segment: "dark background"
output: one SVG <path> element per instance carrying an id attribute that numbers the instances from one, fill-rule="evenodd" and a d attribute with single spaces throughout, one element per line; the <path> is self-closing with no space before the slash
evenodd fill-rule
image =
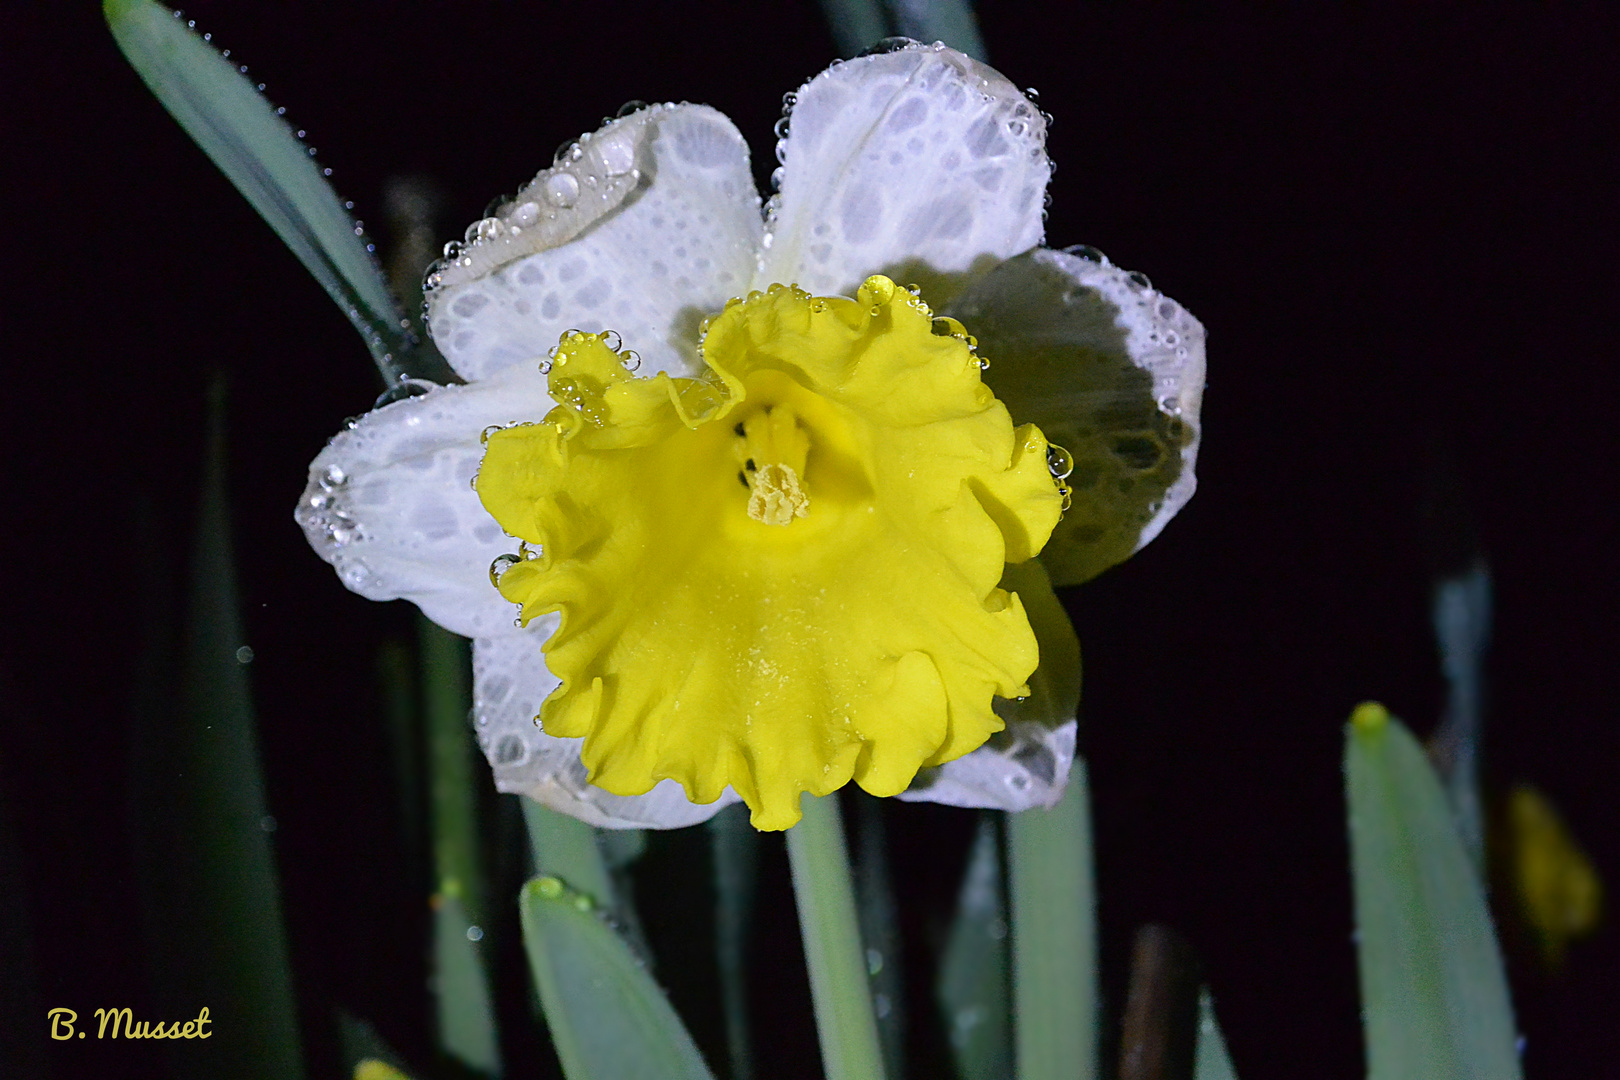
<path id="1" fill-rule="evenodd" d="M 1616 67 L 1614 22 L 1555 7 L 1285 12 L 1073 6 L 1064 14 L 998 1 L 979 11 L 990 60 L 1055 116 L 1050 244 L 1092 243 L 1188 306 L 1210 330 L 1200 493 L 1157 542 L 1130 563 L 1065 596 L 1086 649 L 1085 747 L 1093 771 L 1106 995 L 1117 1016 L 1131 933 L 1151 919 L 1177 926 L 1201 954 L 1240 1076 L 1356 1077 L 1362 1071 L 1340 762 L 1343 721 L 1357 701 L 1376 696 L 1425 733 L 1443 700 L 1427 615 L 1435 552 L 1425 530 L 1426 489 L 1459 490 L 1496 580 L 1486 771 L 1492 791 L 1531 780 L 1559 807 L 1611 886 L 1620 881 L 1615 586 Z M 329 1017 L 342 1004 L 410 1051 L 427 1046 L 418 885 L 397 842 L 375 671 L 379 643 L 411 636 L 411 610 L 352 597 L 306 546 L 290 515 L 310 457 L 380 389 L 363 347 L 320 289 L 150 96 L 117 52 L 93 4 L 9 5 L 0 59 L 6 252 L 3 583 L 0 593 L 0 813 L 8 922 L 29 932 L 7 983 L 27 1022 L 2 1028 L 44 1041 L 44 1007 L 145 1001 L 147 974 L 133 919 L 126 760 L 142 629 L 180 610 L 142 583 L 182 580 L 198 494 L 206 385 L 226 374 L 235 540 L 293 957 L 316 1074 L 337 1068 Z M 188 10 L 287 107 L 362 218 L 381 222 L 384 178 L 406 171 L 432 175 L 447 194 L 444 240 L 551 159 L 552 148 L 632 99 L 705 101 L 727 112 L 750 140 L 763 184 L 781 95 L 827 64 L 834 48 L 815 4 L 321 4 L 207 0 Z M 1554 976 L 1514 946 L 1510 967 L 1531 1078 L 1620 1076 L 1620 945 L 1610 922 Z M 927 1014 L 926 965 L 954 890 L 972 816 L 932 807 L 885 808 L 915 975 L 912 1015 Z M 769 841 L 759 951 L 766 1076 L 814 1075 L 813 1034 L 779 845 Z M 134 1048 L 93 1067 L 46 1046 L 54 1077 L 149 1075 Z M 683 872 L 680 840 L 654 846 L 643 882 Z M 920 1018 L 913 1059 L 925 1064 L 938 1031 Z M 163 538 L 156 549 L 135 542 L 143 519 Z"/>

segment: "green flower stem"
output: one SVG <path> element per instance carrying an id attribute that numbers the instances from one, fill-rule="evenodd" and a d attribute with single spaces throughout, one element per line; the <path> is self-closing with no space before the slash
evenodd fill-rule
<path id="1" fill-rule="evenodd" d="M 803 819 L 787 833 L 787 845 L 815 1011 L 826 1080 L 883 1080 L 886 1071 L 870 994 L 849 862 L 837 797 L 816 798 L 806 795 L 801 800 Z"/>
<path id="2" fill-rule="evenodd" d="M 1095 902 L 1088 786 L 1084 762 L 1077 757 L 1063 799 L 1051 810 L 1035 809 L 1008 815 L 1017 1060 L 1019 1080 L 1093 1080 L 1097 1075 L 1097 1004 Z"/>

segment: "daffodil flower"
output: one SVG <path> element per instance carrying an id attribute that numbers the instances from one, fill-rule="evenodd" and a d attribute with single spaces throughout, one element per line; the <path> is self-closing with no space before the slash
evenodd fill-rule
<path id="1" fill-rule="evenodd" d="M 1050 587 L 1089 578 L 1149 541 L 1192 493 L 1203 370 L 1203 328 L 1177 304 L 1091 250 L 1043 250 L 1046 115 L 1000 74 L 946 47 L 910 43 L 831 67 L 786 98 L 775 195 L 760 209 L 744 140 L 723 114 L 699 105 L 634 106 L 558 153 L 555 163 L 468 232 L 428 274 L 428 312 L 434 340 L 466 385 L 433 386 L 360 417 L 316 458 L 297 515 L 312 544 L 362 596 L 412 599 L 435 622 L 474 639 L 475 725 L 501 791 L 516 791 L 600 826 L 674 827 L 698 822 L 741 797 L 762 829 L 796 822 L 800 792 L 827 794 L 853 779 L 875 794 L 1017 810 L 1057 799 L 1074 752 L 1079 655 Z"/>

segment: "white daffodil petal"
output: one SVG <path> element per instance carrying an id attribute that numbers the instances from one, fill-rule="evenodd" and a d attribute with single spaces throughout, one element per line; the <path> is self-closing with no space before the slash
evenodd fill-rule
<path id="1" fill-rule="evenodd" d="M 1205 332 L 1198 320 L 1143 279 L 1097 258 L 1042 249 L 1011 259 L 984 277 L 944 310 L 978 338 L 980 354 L 990 362 L 984 378 L 1018 423 L 1036 423 L 1051 442 L 1068 450 L 1074 460 L 1067 480 L 1074 501 L 1040 555 L 1056 586 L 1077 584 L 1118 563 L 1152 540 L 1193 494 L 1205 373 Z"/>
<path id="2" fill-rule="evenodd" d="M 373 600 L 408 598 L 437 624 L 468 637 L 516 632 L 513 605 L 502 598 L 488 577 L 492 560 L 518 547 L 485 510 L 470 485 L 483 455 L 479 434 L 487 427 L 537 419 L 555 405 L 537 368 L 525 365 L 478 384 L 439 387 L 370 412 L 334 437 L 310 465 L 309 482 L 294 514 L 314 550 L 337 570 L 345 586 Z"/>
<path id="3" fill-rule="evenodd" d="M 910 788 L 895 797 L 908 801 L 926 801 L 955 806 L 1016 811 L 1055 805 L 1063 794 L 1075 753 L 1077 722 L 1072 719 L 1053 729 L 1039 722 L 1009 721 L 1007 728 L 973 752 L 937 767 L 921 770 Z"/>
<path id="4" fill-rule="evenodd" d="M 836 64 L 799 89 L 778 154 L 784 163 L 779 200 L 767 222 L 766 252 L 755 285 L 795 282 L 813 294 L 852 294 L 868 274 L 880 272 L 902 282 L 918 282 L 935 305 L 948 301 L 972 276 L 1041 242 L 1044 190 L 1052 169 L 1043 149 L 1047 119 L 1011 82 L 989 67 L 945 47 L 915 46 Z"/>
<path id="5" fill-rule="evenodd" d="M 704 105 L 651 105 L 584 137 L 491 217 L 478 221 L 428 274 L 427 308 L 433 340 L 458 373 L 471 381 L 546 354 L 566 330 L 616 330 L 641 359 L 641 372 L 697 370 L 696 345 L 700 320 L 746 289 L 756 264 L 762 225 L 745 142 L 726 116 Z"/>
<path id="6" fill-rule="evenodd" d="M 474 717 L 478 741 L 490 763 L 498 791 L 525 795 L 553 809 L 602 828 L 677 828 L 702 822 L 739 798 L 730 788 L 712 804 L 693 804 L 676 781 L 664 780 L 640 796 L 615 796 L 589 784 L 581 755 L 583 739 L 554 737 L 543 732 L 533 721 L 543 701 L 560 683 L 546 667 L 541 645 L 556 629 L 558 617 L 553 614 L 532 621 L 527 629 L 515 635 L 477 639 L 474 644 Z"/>
<path id="7" fill-rule="evenodd" d="M 1080 643 L 1039 559 L 1006 566 L 1001 585 L 1021 598 L 1040 647 L 1040 664 L 1028 680 L 1028 694 L 1016 699 L 995 698 L 991 704 L 1006 726 L 975 751 L 937 767 L 921 770 L 901 799 L 1016 811 L 1055 804 L 1062 796 L 1075 754 L 1081 680 Z"/>

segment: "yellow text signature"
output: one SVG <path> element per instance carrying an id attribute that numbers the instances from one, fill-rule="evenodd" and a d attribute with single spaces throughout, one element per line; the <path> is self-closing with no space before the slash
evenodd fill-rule
<path id="1" fill-rule="evenodd" d="M 209 1008 L 205 1006 L 195 1019 L 168 1023 L 145 1021 L 135 1022 L 131 1008 L 96 1009 L 95 1014 L 98 1020 L 96 1038 L 161 1039 L 205 1039 L 211 1037 L 212 1032 L 206 1029 L 211 1022 Z M 50 1037 L 55 1040 L 63 1040 L 86 1037 L 86 1031 L 75 1029 L 78 1015 L 74 1010 L 60 1007 L 48 1010 L 48 1018 L 51 1022 Z"/>

